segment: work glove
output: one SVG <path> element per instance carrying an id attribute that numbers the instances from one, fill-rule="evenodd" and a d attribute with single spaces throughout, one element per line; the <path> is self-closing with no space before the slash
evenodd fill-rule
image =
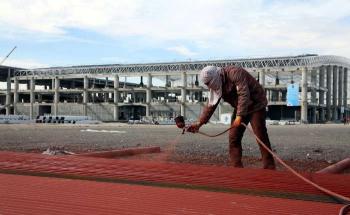
<path id="1" fill-rule="evenodd" d="M 241 116 L 236 116 L 236 117 L 234 121 L 232 126 L 237 128 L 238 127 L 241 125 L 242 120 Z"/>
<path id="2" fill-rule="evenodd" d="M 189 132 L 193 133 L 197 133 L 198 132 L 200 127 L 201 127 L 201 124 L 197 122 L 198 123 L 194 123 L 189 126 L 186 131 Z"/>

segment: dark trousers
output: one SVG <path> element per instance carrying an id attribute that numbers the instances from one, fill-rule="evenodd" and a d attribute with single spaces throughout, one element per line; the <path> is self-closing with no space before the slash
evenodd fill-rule
<path id="1" fill-rule="evenodd" d="M 266 112 L 264 108 L 257 111 L 249 114 L 241 119 L 247 126 L 250 122 L 252 128 L 254 132 L 261 141 L 265 143 L 265 145 L 271 149 L 271 146 L 267 132 L 266 123 Z M 229 146 L 230 160 L 232 164 L 236 167 L 243 167 L 242 160 L 241 162 L 242 156 L 242 148 L 241 141 L 246 128 L 242 125 L 236 128 L 232 128 L 229 132 Z M 263 169 L 275 169 L 275 163 L 273 157 L 269 152 L 259 145 L 263 163 Z M 231 124 L 232 125 L 234 120 L 236 116 L 236 111 L 234 111 Z"/>

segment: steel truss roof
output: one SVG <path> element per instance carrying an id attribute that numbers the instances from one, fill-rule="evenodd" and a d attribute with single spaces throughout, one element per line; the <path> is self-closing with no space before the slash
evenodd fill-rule
<path id="1" fill-rule="evenodd" d="M 344 57 L 329 55 L 320 56 L 314 55 L 304 55 L 300 56 L 295 56 L 285 57 L 245 59 L 223 60 L 182 62 L 160 63 L 132 64 L 120 64 L 98 65 L 88 65 L 64 67 L 56 67 L 32 69 L 26 69 L 16 70 L 15 76 L 51 76 L 70 75 L 99 74 L 118 74 L 157 73 L 157 72 L 161 73 L 185 71 L 198 71 L 208 65 L 213 65 L 222 67 L 232 65 L 241 67 L 252 70 L 257 69 L 263 69 L 284 68 L 288 71 L 288 68 L 309 67 L 316 67 L 324 65 L 336 65 L 346 67 L 350 67 L 350 59 Z"/>

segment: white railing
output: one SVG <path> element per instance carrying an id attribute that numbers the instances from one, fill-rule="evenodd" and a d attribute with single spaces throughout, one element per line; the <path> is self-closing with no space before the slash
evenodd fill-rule
<path id="1" fill-rule="evenodd" d="M 249 69 L 276 68 L 299 67 L 315 67 L 323 65 L 336 65 L 346 67 L 350 67 L 350 59 L 344 57 L 329 55 L 320 56 L 314 55 L 304 55 L 302 56 L 297 56 L 269 58 L 236 59 L 230 60 L 195 61 L 187 62 L 158 63 L 134 64 L 123 64 L 101 65 L 87 65 L 81 66 L 59 67 L 15 70 L 15 76 L 52 76 L 65 75 L 102 74 L 120 74 L 143 73 L 150 72 L 154 73 L 161 72 L 196 71 L 198 71 L 208 65 L 213 65 L 222 67 L 226 66 L 233 65 Z"/>

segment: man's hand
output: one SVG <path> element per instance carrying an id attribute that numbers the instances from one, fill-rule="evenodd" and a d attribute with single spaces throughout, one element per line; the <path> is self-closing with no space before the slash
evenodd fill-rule
<path id="1" fill-rule="evenodd" d="M 236 128 L 240 126 L 242 121 L 242 120 L 241 116 L 236 116 L 236 117 L 233 123 L 233 127 L 237 127 Z"/>
<path id="2" fill-rule="evenodd" d="M 197 133 L 198 132 L 200 127 L 201 127 L 201 125 L 198 121 L 197 123 L 194 123 L 189 126 L 186 131 L 188 132 Z"/>

